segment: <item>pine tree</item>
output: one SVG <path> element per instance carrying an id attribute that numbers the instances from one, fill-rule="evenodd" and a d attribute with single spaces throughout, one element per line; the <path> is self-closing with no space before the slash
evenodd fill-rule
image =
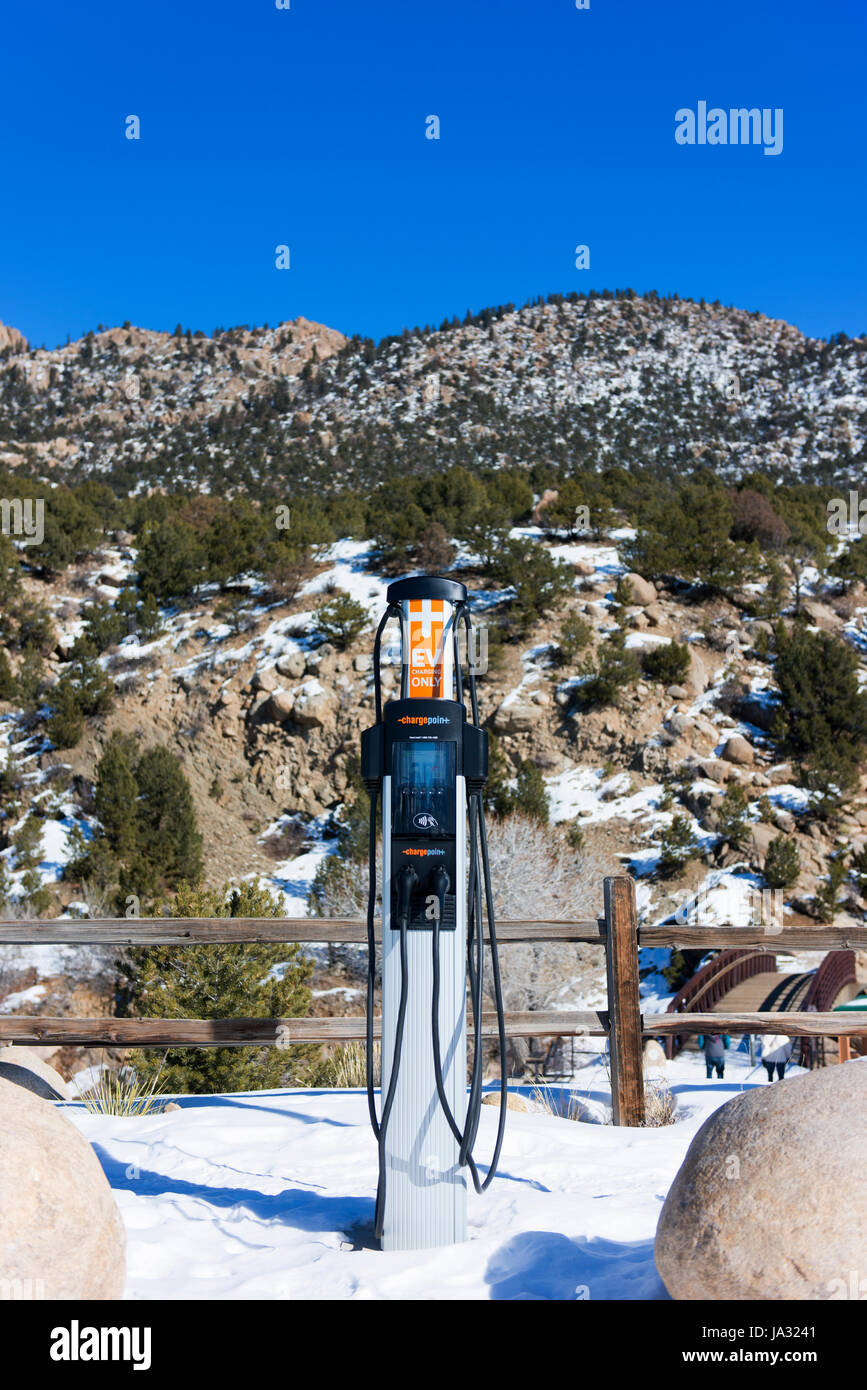
<path id="1" fill-rule="evenodd" d="M 840 580 L 844 591 L 848 590 L 855 583 L 867 581 L 867 540 L 862 539 L 855 542 L 842 552 L 829 566 L 829 573 Z"/>
<path id="2" fill-rule="evenodd" d="M 143 532 L 138 557 L 139 588 L 144 598 L 150 596 L 157 600 L 168 599 L 187 595 L 205 576 L 206 556 L 200 539 L 193 527 L 185 523 L 166 521 L 149 524 Z"/>
<path id="3" fill-rule="evenodd" d="M 0 531 L 0 620 L 5 634 L 5 625 L 4 614 L 8 613 L 11 603 L 19 595 L 21 588 L 21 569 L 17 551 L 12 541 L 4 532 Z"/>
<path id="4" fill-rule="evenodd" d="M 11 668 L 6 650 L 0 647 L 0 701 L 10 701 L 14 699 L 16 694 L 16 683 Z"/>
<path id="5" fill-rule="evenodd" d="M 47 722 L 46 731 L 48 737 L 55 748 L 62 750 L 76 747 L 84 733 L 84 719 L 72 683 L 61 678 L 53 694 L 53 711 Z"/>
<path id="6" fill-rule="evenodd" d="M 569 477 L 558 487 L 556 499 L 547 505 L 542 515 L 545 525 L 564 534 L 567 539 L 576 538 L 584 529 L 582 519 L 585 510 L 589 513 L 588 499 L 580 482 L 575 477 Z"/>
<path id="7" fill-rule="evenodd" d="M 729 783 L 717 811 L 717 829 L 723 841 L 735 848 L 741 847 L 746 840 L 748 799 L 744 789 L 737 783 Z"/>
<path id="8" fill-rule="evenodd" d="M 731 502 L 724 487 L 706 471 L 667 495 L 657 488 L 650 505 L 645 509 L 636 538 L 626 548 L 627 563 L 648 579 L 679 578 L 689 583 L 699 584 L 711 592 L 729 593 L 740 584 L 753 566 L 755 552 L 731 541 L 730 537 L 733 521 Z"/>
<path id="9" fill-rule="evenodd" d="M 559 639 L 555 650 L 557 661 L 567 664 L 572 662 L 577 654 L 588 646 L 592 638 L 592 627 L 575 612 L 570 612 L 564 618 L 560 626 Z"/>
<path id="10" fill-rule="evenodd" d="M 165 746 L 158 745 L 143 754 L 135 768 L 135 781 L 138 789 L 136 829 L 138 852 L 121 873 L 121 892 L 141 897 L 153 896 L 161 887 L 176 888 L 183 884 L 196 884 L 202 875 L 202 838 L 197 829 L 195 809 L 189 785 L 178 760 Z"/>
<path id="11" fill-rule="evenodd" d="M 783 835 L 779 835 L 771 841 L 766 854 L 763 872 L 764 880 L 769 888 L 779 890 L 793 887 L 797 881 L 800 873 L 800 856 L 795 841 Z"/>
<path id="12" fill-rule="evenodd" d="M 345 594 L 339 594 L 320 606 L 316 611 L 313 621 L 313 631 L 326 641 L 331 642 L 341 651 L 347 648 L 368 625 L 368 616 L 364 607 L 356 600 Z"/>
<path id="13" fill-rule="evenodd" d="M 19 664 L 15 682 L 15 701 L 27 715 L 33 713 L 41 707 L 45 672 L 44 664 L 41 656 L 37 650 L 30 648 L 25 653 Z"/>
<path id="14" fill-rule="evenodd" d="M 828 924 L 833 923 L 840 905 L 840 892 L 846 881 L 848 870 L 845 858 L 840 856 L 828 861 L 828 871 L 824 882 L 817 887 L 814 901 L 818 910 L 820 922 Z"/>
<path id="15" fill-rule="evenodd" d="M 572 591 L 574 580 L 571 568 L 551 555 L 542 547 L 531 542 L 513 540 L 505 543 L 499 551 L 492 566 L 493 577 L 505 586 L 514 588 L 516 595 L 512 612 L 519 631 L 524 632 L 537 620 L 561 605 L 566 595 Z"/>
<path id="16" fill-rule="evenodd" d="M 647 649 L 642 656 L 643 671 L 652 679 L 665 685 L 679 684 L 687 674 L 690 668 L 690 654 L 688 645 L 673 641 Z"/>
<path id="17" fill-rule="evenodd" d="M 167 946 L 132 948 L 122 965 L 127 977 L 127 1008 L 132 1016 L 168 1018 L 297 1018 L 306 1015 L 312 997 L 308 985 L 313 966 L 297 944 L 220 943 L 179 947 Z M 303 1084 L 317 1050 L 309 1047 L 247 1047 L 206 1048 L 172 1048 L 164 1055 L 152 1050 L 133 1052 L 131 1061 L 137 1073 L 148 1082 L 159 1073 L 161 1084 L 174 1093 L 211 1094 L 223 1092 L 272 1089 L 289 1084 Z M 181 889 L 171 905 L 171 915 L 178 917 L 283 917 L 282 903 L 265 889 L 246 883 L 235 889 Z"/>
<path id="18" fill-rule="evenodd" d="M 42 835 L 45 821 L 31 812 L 13 836 L 12 843 L 16 853 L 16 867 L 20 870 L 34 870 L 41 861 L 42 849 Z"/>
<path id="19" fill-rule="evenodd" d="M 501 783 L 493 798 L 493 808 L 498 815 L 509 815 L 517 813 L 545 824 L 549 822 L 550 808 L 549 797 L 541 770 L 531 760 L 522 760 L 519 765 L 514 788 Z"/>
<path id="20" fill-rule="evenodd" d="M 120 860 L 128 860 L 138 851 L 138 804 L 139 788 L 133 771 L 138 755 L 137 742 L 130 736 L 115 732 L 111 737 L 97 766 L 94 800 L 96 813 L 109 848 Z"/>
<path id="21" fill-rule="evenodd" d="M 587 707 L 611 705 L 618 706 L 623 690 L 637 682 L 642 672 L 635 652 L 626 647 L 624 630 L 618 627 L 609 639 L 599 647 L 595 666 L 589 659 L 581 670 L 587 678 L 577 691 L 580 703 Z"/>
<path id="22" fill-rule="evenodd" d="M 11 900 L 12 896 L 12 883 L 10 879 L 5 859 L 0 858 L 0 909 L 5 909 Z"/>
<path id="23" fill-rule="evenodd" d="M 661 837 L 661 852 L 659 860 L 659 871 L 661 876 L 668 877 L 681 871 L 689 860 L 695 858 L 699 850 L 699 844 L 693 832 L 688 818 L 680 813 L 676 813 L 669 826 L 665 828 Z"/>
<path id="24" fill-rule="evenodd" d="M 867 695 L 859 689 L 858 656 L 844 643 L 826 632 L 812 633 L 798 621 L 789 634 L 782 623 L 776 629 L 777 654 L 774 671 L 782 702 L 775 729 L 783 756 L 791 757 L 799 764 L 805 784 L 824 795 L 846 792 L 857 779 L 858 769 L 867 752 Z"/>
<path id="25" fill-rule="evenodd" d="M 117 732 L 112 735 L 98 764 L 94 799 L 100 830 L 88 843 L 78 836 L 65 877 L 78 881 L 92 881 L 104 889 L 117 888 L 120 906 L 130 895 L 140 900 L 156 898 L 161 892 L 177 890 L 182 884 L 198 884 L 202 874 L 202 838 L 197 829 L 196 812 L 189 786 L 178 759 L 166 748 L 159 745 L 140 755 L 135 738 Z"/>

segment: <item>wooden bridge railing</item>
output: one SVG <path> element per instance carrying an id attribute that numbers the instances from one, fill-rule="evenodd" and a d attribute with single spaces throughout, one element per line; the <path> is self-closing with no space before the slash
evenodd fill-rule
<path id="1" fill-rule="evenodd" d="M 697 1003 L 701 1001 L 706 1011 L 710 1011 L 717 1002 L 744 980 L 761 973 L 773 972 L 776 968 L 776 956 L 761 948 L 739 948 L 725 950 L 701 967 L 681 988 L 668 1006 L 667 1013 L 695 1012 Z M 666 1040 L 666 1053 L 669 1058 L 674 1056 L 679 1043 L 679 1037 L 669 1036 Z"/>
<path id="2" fill-rule="evenodd" d="M 804 998 L 803 1006 L 806 1011 L 824 1011 L 832 1007 L 841 990 L 848 984 L 856 981 L 856 972 L 854 951 L 835 951 L 824 958 L 817 969 Z"/>
<path id="3" fill-rule="evenodd" d="M 585 922 L 508 920 L 497 926 L 500 943 L 591 943 L 605 948 L 609 1011 L 537 1011 L 506 1014 L 507 1034 L 526 1037 L 583 1036 L 609 1038 L 613 1118 L 618 1125 L 642 1125 L 645 1121 L 643 1038 L 722 1030 L 734 1033 L 777 1032 L 781 1021 L 779 1013 L 684 1013 L 640 1014 L 639 949 L 645 947 L 717 948 L 724 946 L 750 947 L 769 954 L 800 949 L 848 950 L 867 946 L 867 925 L 841 928 L 785 927 L 770 932 L 761 926 L 677 925 L 638 927 L 633 880 L 620 876 L 604 880 L 604 917 Z M 232 1018 L 215 1020 L 63 1017 L 0 1015 L 0 1043 L 142 1047 L 290 1046 L 296 1044 L 359 1041 L 365 1036 L 364 1018 Z M 363 920 L 210 918 L 206 919 L 109 919 L 0 922 L 0 944 L 175 945 L 227 942 L 278 942 L 367 944 Z M 863 1013 L 786 1013 L 785 1030 L 792 1036 L 816 1037 L 867 1034 L 867 1007 Z M 496 1022 L 492 1014 L 483 1016 L 483 1034 L 494 1036 Z"/>

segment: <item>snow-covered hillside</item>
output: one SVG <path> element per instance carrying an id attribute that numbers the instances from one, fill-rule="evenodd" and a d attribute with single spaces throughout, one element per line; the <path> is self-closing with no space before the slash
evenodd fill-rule
<path id="1" fill-rule="evenodd" d="M 300 486 L 314 480 L 364 486 L 401 470 L 400 459 L 413 459 L 413 470 L 435 471 L 456 462 L 470 466 L 556 462 L 689 467 L 698 460 L 730 476 L 760 468 L 788 479 L 853 480 L 863 462 L 867 400 L 867 342 L 863 339 L 810 340 L 789 324 L 738 308 L 626 291 L 549 296 L 517 309 L 509 304 L 383 340 L 378 346 L 302 319 L 277 326 L 168 334 L 133 327 L 105 328 L 57 349 L 29 349 L 17 339 L 0 358 L 0 465 L 48 467 L 72 477 L 105 474 L 131 491 L 171 481 L 214 491 Z"/>

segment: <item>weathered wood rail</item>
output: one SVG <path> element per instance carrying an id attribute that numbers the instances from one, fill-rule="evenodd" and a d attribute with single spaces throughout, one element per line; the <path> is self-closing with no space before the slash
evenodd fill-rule
<path id="1" fill-rule="evenodd" d="M 531 1038 L 579 1036 L 609 1039 L 614 1124 L 639 1126 L 645 1122 L 643 1038 L 717 1031 L 740 1033 L 777 1032 L 782 1023 L 790 1036 L 816 1037 L 867 1034 L 867 1010 L 842 1013 L 686 1013 L 640 1014 L 639 948 L 673 946 L 692 948 L 749 947 L 773 955 L 791 950 L 848 950 L 867 946 L 867 924 L 840 928 L 673 924 L 640 928 L 637 922 L 634 883 L 623 876 L 604 880 L 604 917 L 587 921 L 512 920 L 499 923 L 496 936 L 503 945 L 526 943 L 593 944 L 605 948 L 609 1011 L 540 1011 L 507 1013 L 506 1026 L 509 1036 Z M 90 1018 L 0 1015 L 0 1043 L 134 1047 L 280 1046 L 361 1041 L 365 1035 L 365 1019 L 358 1017 L 176 1019 Z M 0 944 L 187 945 L 227 942 L 367 944 L 364 920 L 296 919 L 173 919 L 169 917 L 0 922 Z M 483 1014 L 483 1036 L 496 1036 L 496 1016 Z M 379 1019 L 373 1033 L 379 1037 Z"/>

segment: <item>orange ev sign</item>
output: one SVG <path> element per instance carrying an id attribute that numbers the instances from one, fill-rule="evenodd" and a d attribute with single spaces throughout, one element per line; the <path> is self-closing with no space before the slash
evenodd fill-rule
<path id="1" fill-rule="evenodd" d="M 408 607 L 409 648 L 409 697 L 436 698 L 447 698 L 444 688 L 443 657 L 443 647 L 446 624 L 445 600 L 409 600 Z"/>

